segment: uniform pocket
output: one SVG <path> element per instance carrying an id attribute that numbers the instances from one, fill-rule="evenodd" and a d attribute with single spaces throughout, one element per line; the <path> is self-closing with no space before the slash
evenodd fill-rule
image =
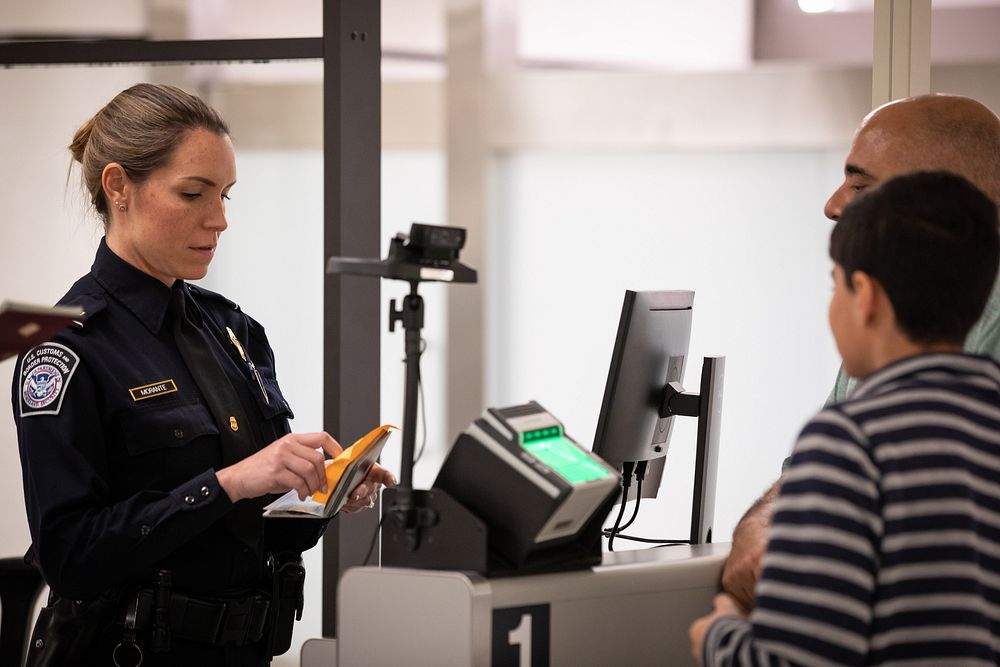
<path id="1" fill-rule="evenodd" d="M 271 419 L 280 416 L 290 419 L 294 418 L 294 415 L 280 390 L 276 381 L 261 374 L 261 381 L 267 394 L 267 400 L 266 403 L 258 388 L 254 394 L 261 412 L 266 419 Z"/>
<path id="2" fill-rule="evenodd" d="M 206 405 L 197 401 L 146 407 L 130 415 L 123 423 L 126 448 L 130 455 L 137 455 L 162 449 L 183 447 L 196 438 L 204 436 L 217 435 L 219 432 Z"/>

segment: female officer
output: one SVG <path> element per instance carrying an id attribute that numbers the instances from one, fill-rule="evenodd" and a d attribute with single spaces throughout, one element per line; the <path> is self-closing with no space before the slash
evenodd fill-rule
<path id="1" fill-rule="evenodd" d="M 317 542 L 326 522 L 261 519 L 261 509 L 268 495 L 294 489 L 302 498 L 324 487 L 324 454 L 337 455 L 341 446 L 326 433 L 289 433 L 290 411 L 277 385 L 273 355 L 262 327 L 226 298 L 186 283 L 205 276 L 227 222 L 224 204 L 236 180 L 234 153 L 226 122 L 200 99 L 172 86 L 140 84 L 123 91 L 79 129 L 70 148 L 106 230 L 90 272 L 75 283 L 59 303 L 80 305 L 85 313 L 75 326 L 25 354 L 18 362 L 13 395 L 32 544 L 28 555 L 40 568 L 53 593 L 32 640 L 35 664 L 52 664 L 62 650 L 78 651 L 71 664 L 264 665 L 287 641 L 295 605 L 280 604 L 302 571 L 281 566 Z M 347 512 L 372 506 L 381 484 L 394 484 L 393 476 L 378 465 L 352 495 Z"/>

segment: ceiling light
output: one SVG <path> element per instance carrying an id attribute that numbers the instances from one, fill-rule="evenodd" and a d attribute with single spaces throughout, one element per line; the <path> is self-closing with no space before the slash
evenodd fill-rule
<path id="1" fill-rule="evenodd" d="M 810 13 L 821 13 L 830 11 L 834 8 L 835 0 L 798 0 L 798 6 L 803 12 Z"/>

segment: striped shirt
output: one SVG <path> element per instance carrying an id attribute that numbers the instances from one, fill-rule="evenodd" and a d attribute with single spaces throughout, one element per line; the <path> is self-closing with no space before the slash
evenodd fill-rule
<path id="1" fill-rule="evenodd" d="M 715 620 L 704 637 L 703 652 L 705 665 L 997 665 L 1000 658 L 1000 366 L 990 358 L 963 354 L 927 354 L 900 360 L 876 372 L 858 387 L 850 400 L 823 409 L 802 431 L 781 488 L 757 596 L 757 607 L 747 621 L 731 615 Z"/>

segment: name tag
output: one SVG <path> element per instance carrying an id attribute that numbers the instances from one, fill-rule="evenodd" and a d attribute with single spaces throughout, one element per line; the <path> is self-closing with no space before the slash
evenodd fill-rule
<path id="1" fill-rule="evenodd" d="M 129 391 L 134 401 L 139 401 L 154 397 L 176 392 L 178 391 L 175 382 L 171 379 L 165 380 L 134 388 L 130 389 Z"/>

